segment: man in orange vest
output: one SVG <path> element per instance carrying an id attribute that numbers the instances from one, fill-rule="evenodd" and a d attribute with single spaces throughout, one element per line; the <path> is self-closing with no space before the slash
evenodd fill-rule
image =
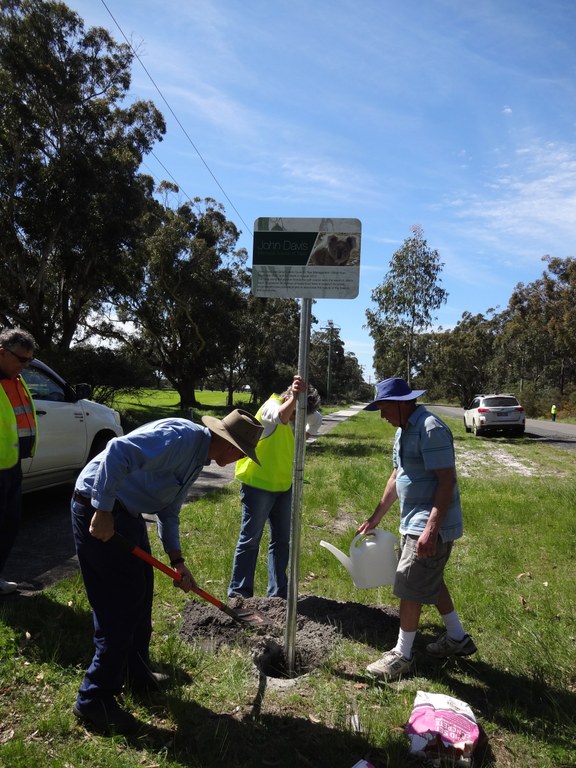
<path id="1" fill-rule="evenodd" d="M 22 479 L 21 460 L 33 455 L 36 443 L 37 425 L 33 401 L 29 391 L 21 375 L 23 370 L 34 359 L 35 343 L 34 338 L 26 331 L 19 329 L 4 329 L 0 334 L 0 552 L 0 596 L 14 592 L 17 588 L 17 584 L 2 578 L 3 569 L 13 546 L 19 529 L 21 514 L 21 489 Z"/>

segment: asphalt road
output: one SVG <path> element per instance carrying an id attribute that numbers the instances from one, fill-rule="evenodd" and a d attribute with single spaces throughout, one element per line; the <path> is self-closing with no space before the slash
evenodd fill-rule
<path id="1" fill-rule="evenodd" d="M 28 493 L 23 496 L 23 518 L 20 533 L 4 570 L 4 578 L 19 583 L 19 592 L 0 598 L 1 600 L 18 599 L 18 595 L 31 595 L 78 571 L 78 565 L 70 524 L 70 500 L 73 487 L 69 485 L 43 491 Z M 190 490 L 188 500 L 192 501 L 209 492 L 217 490 L 234 480 L 234 464 L 220 468 L 213 462 L 202 471 Z M 361 410 L 362 405 L 324 416 L 319 434 L 324 435 L 340 423 Z"/>
<path id="2" fill-rule="evenodd" d="M 533 440 L 569 450 L 576 450 L 576 424 L 565 424 L 559 421 L 554 422 L 534 419 L 526 419 L 526 428 L 525 437 Z M 428 406 L 431 411 L 435 412 L 440 416 L 444 415 L 456 418 L 463 418 L 463 409 L 455 406 Z"/>

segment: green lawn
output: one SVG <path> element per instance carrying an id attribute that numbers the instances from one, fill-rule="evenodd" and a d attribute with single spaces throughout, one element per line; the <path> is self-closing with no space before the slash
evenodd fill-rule
<path id="1" fill-rule="evenodd" d="M 171 389 L 145 389 L 140 392 L 139 396 L 117 396 L 113 404 L 116 409 L 120 411 L 125 432 L 129 431 L 144 422 L 156 419 L 176 416 L 190 418 L 196 422 L 200 422 L 201 417 L 208 414 L 220 418 L 224 417 L 232 409 L 226 405 L 227 399 L 227 393 L 223 391 L 214 391 L 208 390 L 196 391 L 197 405 L 184 411 L 180 408 L 180 399 L 178 393 Z M 252 403 L 250 393 L 242 392 L 235 392 L 233 400 L 233 408 L 241 408 L 255 413 L 260 405 Z M 334 405 L 321 405 L 321 411 L 325 415 L 338 410 L 344 406 Z"/>
<path id="2" fill-rule="evenodd" d="M 544 768 L 575 766 L 576 722 L 576 634 L 574 574 L 576 472 L 572 453 L 519 439 L 479 439 L 465 434 L 460 420 L 448 420 L 454 431 L 465 514 L 465 536 L 457 544 L 446 575 L 460 615 L 480 650 L 472 658 L 432 664 L 423 659 L 412 678 L 389 685 L 374 684 L 364 674 L 364 667 L 395 641 L 392 634 L 370 639 L 341 637 L 318 668 L 288 685 L 261 689 L 248 647 L 239 643 L 215 652 L 182 640 L 178 631 L 188 596 L 174 589 L 165 576 L 156 578 L 153 654 L 160 667 L 172 674 L 173 683 L 167 694 L 149 702 L 127 698 L 127 704 L 146 725 L 133 739 L 92 735 L 77 725 L 70 710 L 83 671 L 91 656 L 91 619 L 80 579 L 73 577 L 35 597 L 0 602 L 0 766 L 7 768 L 78 768 L 82 766 L 168 768 L 232 766 L 319 766 L 349 768 L 363 756 L 380 768 L 410 766 L 404 729 L 417 690 L 443 692 L 469 702 L 487 738 L 474 765 Z M 347 551 L 357 524 L 372 512 L 390 470 L 392 429 L 374 414 L 362 411 L 310 445 L 306 457 L 300 568 L 300 593 L 363 604 L 398 607 L 389 587 L 356 590 L 340 563 L 318 544 L 322 538 Z M 234 483 L 189 505 L 182 515 L 185 554 L 199 583 L 224 600 L 240 517 L 238 486 Z M 417 649 L 441 630 L 435 611 L 425 608 Z M 266 574 L 264 540 L 257 570 L 257 594 L 264 595 Z M 397 511 L 392 510 L 382 524 L 396 532 Z M 155 555 L 161 556 L 157 536 L 151 533 Z M 351 714 L 356 714 L 362 731 L 353 730 Z"/>

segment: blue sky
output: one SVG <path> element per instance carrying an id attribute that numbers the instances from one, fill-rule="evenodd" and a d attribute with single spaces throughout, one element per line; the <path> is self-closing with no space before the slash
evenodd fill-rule
<path id="1" fill-rule="evenodd" d="M 364 326 L 372 289 L 383 280 L 393 253 L 402 245 L 414 223 L 422 226 L 429 246 L 437 250 L 443 263 L 442 286 L 449 292 L 448 303 L 438 312 L 437 325 L 455 326 L 464 311 L 486 314 L 489 308 L 504 308 L 516 284 L 536 280 L 545 268 L 541 256 L 576 257 L 576 3 L 572 0 L 402 0 L 131 0 L 73 0 L 67 3 L 90 25 L 105 26 L 119 42 L 126 34 L 162 95 L 137 61 L 133 67 L 132 97 L 153 100 L 167 120 L 167 134 L 142 169 L 159 180 L 172 177 L 187 196 L 213 197 L 225 205 L 227 214 L 243 232 L 239 242 L 251 255 L 253 222 L 259 216 L 357 218 L 362 222 L 360 292 L 356 299 L 320 299 L 312 309 L 320 327 L 333 320 L 349 352 L 354 352 L 372 381 L 372 342 Z"/>

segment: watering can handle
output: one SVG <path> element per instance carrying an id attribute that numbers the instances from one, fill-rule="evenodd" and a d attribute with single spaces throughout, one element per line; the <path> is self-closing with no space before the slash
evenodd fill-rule
<path id="1" fill-rule="evenodd" d="M 361 533 L 357 534 L 354 538 L 351 543 L 351 548 L 357 546 L 359 542 L 372 537 L 392 537 L 397 544 L 398 538 L 393 534 L 391 532 L 381 528 L 373 528 Z"/>
<path id="2" fill-rule="evenodd" d="M 358 545 L 357 544 L 366 538 L 376 536 L 376 529 L 370 529 L 364 532 L 359 533 L 354 537 L 350 545 L 351 548 Z"/>

